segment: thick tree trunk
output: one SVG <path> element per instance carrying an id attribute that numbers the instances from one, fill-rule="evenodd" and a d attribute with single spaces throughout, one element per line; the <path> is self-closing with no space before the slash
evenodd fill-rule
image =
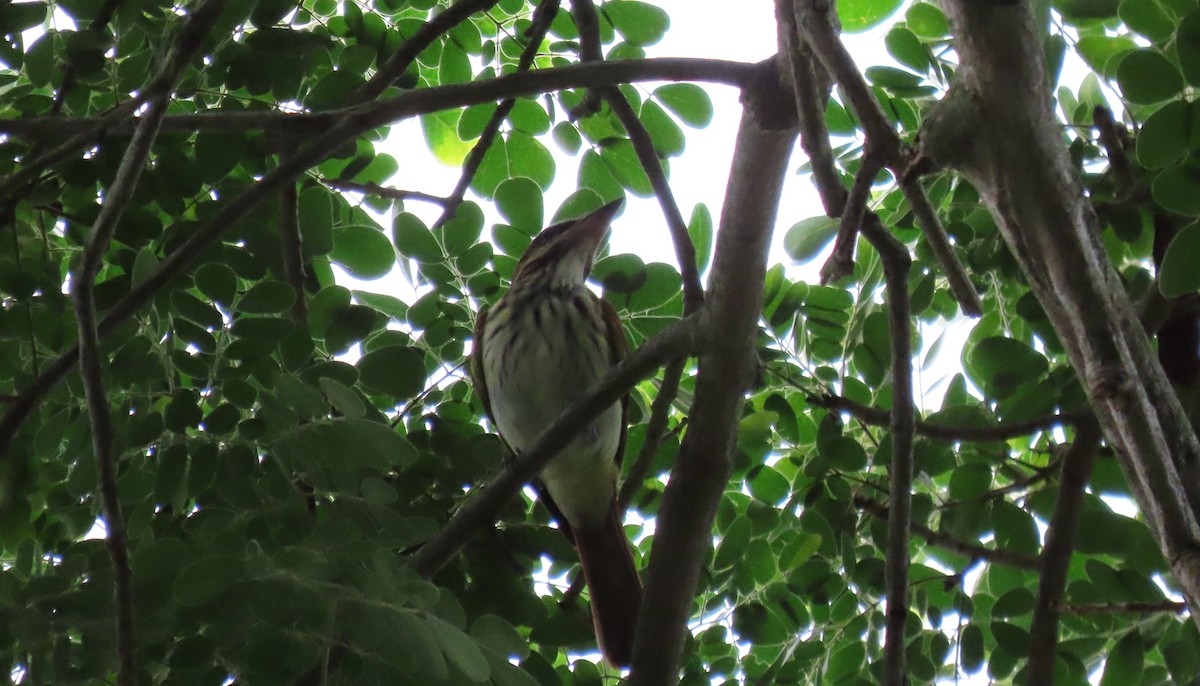
<path id="1" fill-rule="evenodd" d="M 1052 112 L 1043 60 L 1042 38 L 1026 3 L 949 0 L 942 4 L 951 22 L 961 66 L 952 90 L 927 119 L 921 133 L 921 153 L 938 163 L 959 170 L 978 188 L 1063 343 L 1094 408 L 1105 435 L 1118 453 L 1133 494 L 1191 607 L 1193 619 L 1200 620 L 1200 445 L 1152 350 L 1151 344 L 1100 242 L 1096 218 L 1069 157 L 1063 130 Z"/>

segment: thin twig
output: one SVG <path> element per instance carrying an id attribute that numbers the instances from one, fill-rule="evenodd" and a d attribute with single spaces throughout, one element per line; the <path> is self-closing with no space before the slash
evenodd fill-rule
<path id="1" fill-rule="evenodd" d="M 68 59 L 62 73 L 62 82 L 55 96 L 50 109 L 51 115 L 59 115 L 69 93 L 76 83 L 76 73 L 74 63 Z M 120 0 L 106 0 L 100 11 L 87 26 L 87 31 L 100 32 L 108 25 L 120 4 Z"/>
<path id="2" fill-rule="evenodd" d="M 571 12 L 579 33 L 580 51 L 579 49 L 580 62 L 598 62 L 603 60 L 599 29 L 599 18 L 592 0 L 571 0 Z M 595 114 L 600 110 L 601 100 L 598 93 L 592 89 L 588 89 L 582 100 L 568 112 L 568 118 L 573 121 Z"/>
<path id="3" fill-rule="evenodd" d="M 911 515 L 915 406 L 913 392 L 911 333 L 911 312 L 908 289 L 908 278 L 911 267 L 911 258 L 905 246 L 885 229 L 874 214 L 862 226 L 863 235 L 875 248 L 883 263 L 891 348 L 893 399 L 890 428 L 892 443 L 888 528 L 885 561 L 885 576 L 887 592 L 885 642 L 885 685 L 906 686 L 905 649 L 905 626 L 908 616 L 908 573 L 909 565 L 908 538 Z M 855 211 L 852 203 L 842 218 L 852 217 Z M 869 156 L 863 166 L 872 164 Z"/>
<path id="4" fill-rule="evenodd" d="M 982 303 L 974 287 L 964 266 L 954 253 L 954 249 L 936 212 L 933 208 L 917 177 L 900 175 L 900 185 L 927 243 L 946 275 L 950 289 L 965 315 L 976 317 L 982 316 Z"/>
<path id="5" fill-rule="evenodd" d="M 809 160 L 813 181 L 817 189 L 827 216 L 840 217 L 844 210 L 848 194 L 838 174 L 825 120 L 826 110 L 832 92 L 829 74 L 815 57 L 800 33 L 796 19 L 795 0 L 776 0 L 776 15 L 778 30 L 778 39 L 785 75 L 792 88 L 799 120 L 801 146 Z"/>
<path id="6" fill-rule="evenodd" d="M 1034 570 L 1038 568 L 1038 559 L 1032 556 L 1000 549 L 988 548 L 976 543 L 962 541 L 942 532 L 935 531 L 922 524 L 910 522 L 909 531 L 930 545 L 972 559 L 984 560 L 990 563 L 999 564 L 1020 569 Z M 853 500 L 856 506 L 875 517 L 888 520 L 888 506 L 876 500 L 856 493 Z"/>
<path id="7" fill-rule="evenodd" d="M 79 269 L 71 278 L 71 291 L 75 304 L 79 337 L 79 359 L 91 426 L 102 512 L 106 527 L 105 541 L 114 572 L 118 666 L 116 680 L 121 686 L 133 686 L 137 681 L 135 625 L 132 576 L 126 530 L 118 494 L 116 457 L 113 444 L 114 429 L 105 389 L 94 298 L 95 283 L 115 229 L 133 194 L 168 106 L 170 90 L 223 8 L 224 0 L 207 0 L 195 10 L 176 40 L 168 59 L 148 90 L 152 93 L 145 112 L 126 151 L 92 228 L 92 234 L 83 252 Z"/>
<path id="8" fill-rule="evenodd" d="M 680 358 L 671 362 L 664 368 L 663 377 L 658 394 L 653 402 L 642 445 L 636 457 L 632 463 L 618 495 L 618 506 L 622 521 L 636 493 L 643 485 L 664 438 L 667 436 L 667 427 L 670 408 L 677 394 L 678 387 L 687 358 Z M 582 574 L 577 574 L 559 601 L 560 606 L 570 606 L 582 590 L 584 583 Z"/>
<path id="9" fill-rule="evenodd" d="M 826 284 L 849 275 L 854 269 L 854 251 L 860 226 L 867 211 L 867 205 L 870 199 L 870 191 L 875 179 L 882 167 L 882 160 L 866 151 L 862 157 L 860 169 L 856 175 L 854 184 L 847 198 L 841 215 L 839 228 L 832 253 L 820 271 L 820 283 Z"/>
<path id="10" fill-rule="evenodd" d="M 1048 526 L 1045 545 L 1040 556 L 1039 586 L 1030 629 L 1030 645 L 1025 682 L 1031 686 L 1053 682 L 1057 651 L 1059 620 L 1058 606 L 1066 588 L 1067 576 L 1079 524 L 1080 512 L 1086 488 L 1101 443 L 1101 433 L 1098 424 L 1093 419 L 1078 425 L 1074 443 L 1066 451 L 1053 513 Z"/>
<path id="11" fill-rule="evenodd" d="M 1133 613 L 1144 614 L 1164 612 L 1181 613 L 1189 610 L 1186 602 L 1165 600 L 1151 602 L 1143 601 L 1108 603 L 1059 603 L 1056 608 L 1060 614 L 1081 615 L 1087 615 L 1117 613 Z"/>
<path id="12" fill-rule="evenodd" d="M 279 199 L 281 254 L 284 280 L 293 288 L 295 299 L 290 310 L 291 320 L 301 324 L 307 324 L 306 290 L 304 286 L 305 274 L 302 250 L 302 238 L 299 227 L 298 198 L 297 183 L 286 184 L 281 190 Z"/>
<path id="13" fill-rule="evenodd" d="M 362 183 L 339 179 L 333 179 L 326 177 L 320 177 L 318 181 L 331 189 L 349 192 L 356 192 L 396 201 L 415 200 L 422 201 L 445 206 L 451 203 L 451 199 L 419 191 L 406 190 L 387 187 L 374 183 Z"/>
<path id="14" fill-rule="evenodd" d="M 458 182 L 443 206 L 443 211 L 432 228 L 436 229 L 443 226 L 454 217 L 488 152 L 499 134 L 500 128 L 515 106 L 516 98 L 506 98 L 499 103 L 486 124 L 478 140 L 464 161 Z M 516 69 L 516 73 L 528 72 L 532 66 L 540 48 L 560 5 L 560 0 L 542 0 L 535 9 L 532 21 L 526 33 L 528 42 L 520 55 Z"/>
<path id="15" fill-rule="evenodd" d="M 1126 146 L 1127 132 L 1115 122 L 1110 110 L 1103 106 L 1096 106 L 1093 111 L 1093 122 L 1099 132 L 1099 139 L 1106 152 L 1115 182 L 1114 196 L 1119 199 L 1134 197 L 1138 187 L 1135 170 L 1129 158 Z"/>
<path id="16" fill-rule="evenodd" d="M 1078 424 L 1094 416 L 1086 410 L 1064 412 L 1034 419 L 985 427 L 953 426 L 918 420 L 916 424 L 916 433 L 926 437 L 950 441 L 1000 441 L 1027 435 L 1067 424 Z M 840 396 L 832 395 L 808 396 L 807 403 L 828 409 L 847 412 L 866 424 L 882 426 L 890 422 L 891 413 L 887 410 L 870 407 Z"/>
<path id="17" fill-rule="evenodd" d="M 698 269 L 695 247 L 656 152 L 650 135 L 619 88 L 613 86 L 596 90 L 608 104 L 627 131 L 635 152 L 651 184 L 665 218 L 672 240 L 683 283 L 683 304 L 685 315 L 694 312 L 703 304 L 704 294 Z M 576 4 L 590 4 L 590 0 L 577 0 Z"/>
<path id="18" fill-rule="evenodd" d="M 831 18 L 834 6 L 821 0 L 797 0 L 795 4 L 796 20 L 803 37 L 825 68 L 841 86 L 870 143 L 871 154 L 879 157 L 884 166 L 896 176 L 931 249 L 948 280 L 952 292 L 965 314 L 979 317 L 982 313 L 982 304 L 970 281 L 965 269 L 953 251 L 952 246 L 915 175 L 909 173 L 911 155 L 886 117 L 877 99 L 855 64 L 844 44 L 840 39 Z"/>
<path id="19" fill-rule="evenodd" d="M 493 79 L 409 90 L 389 98 L 360 105 L 312 113 L 260 112 L 209 112 L 193 114 L 170 114 L 164 120 L 161 131 L 178 133 L 205 131 L 269 131 L 273 133 L 321 135 L 347 117 L 369 123 L 369 130 L 401 121 L 412 116 L 517 97 L 535 95 L 567 89 L 592 88 L 623 83 L 658 81 L 715 83 L 740 88 L 750 85 L 759 68 L 758 64 L 706 58 L 647 58 L 578 64 L 504 75 Z M 94 141 L 97 128 L 113 134 L 130 134 L 137 123 L 123 112 L 94 118 L 45 117 L 26 119 L 0 119 L 0 133 L 29 138 L 66 136 L 82 129 L 87 130 L 85 140 Z"/>
<path id="20" fill-rule="evenodd" d="M 371 79 L 348 98 L 347 105 L 354 106 L 374 100 L 406 72 L 418 56 L 435 41 L 474 14 L 485 11 L 497 4 L 498 0 L 460 0 L 423 24 L 412 36 L 405 40 L 398 50 L 383 64 Z"/>
<path id="21" fill-rule="evenodd" d="M 494 521 L 498 510 L 513 497 L 525 483 L 529 482 L 585 424 L 621 398 L 637 383 L 656 372 L 662 364 L 681 355 L 695 355 L 701 342 L 700 318 L 693 316 L 671 326 L 645 343 L 610 371 L 585 395 L 573 403 L 525 449 L 518 454 L 488 485 L 478 490 L 442 529 L 421 547 L 412 560 L 414 569 L 425 578 L 432 576 L 482 527 Z"/>

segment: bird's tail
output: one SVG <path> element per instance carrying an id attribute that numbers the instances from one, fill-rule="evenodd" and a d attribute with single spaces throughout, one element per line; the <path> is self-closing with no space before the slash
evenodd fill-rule
<path id="1" fill-rule="evenodd" d="M 607 662 L 616 667 L 628 667 L 632 657 L 635 630 L 641 601 L 642 588 L 629 543 L 617 515 L 615 504 L 608 517 L 596 525 L 574 528 L 573 533 L 590 597 L 594 626 L 601 653 Z"/>

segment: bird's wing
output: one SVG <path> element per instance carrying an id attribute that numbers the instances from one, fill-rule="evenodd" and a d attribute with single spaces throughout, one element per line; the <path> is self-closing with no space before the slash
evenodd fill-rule
<path id="1" fill-rule="evenodd" d="M 479 397 L 484 407 L 486 415 L 493 425 L 495 424 L 488 394 L 484 370 L 484 358 L 483 349 L 488 309 L 484 308 L 478 313 L 473 332 L 473 345 L 468 367 L 474 391 Z"/>
<path id="2" fill-rule="evenodd" d="M 614 306 L 608 301 L 602 298 L 598 298 L 606 330 L 607 338 L 611 344 L 612 362 L 615 366 L 628 355 L 629 349 L 627 335 L 620 318 Z M 630 397 L 627 393 L 621 400 L 620 436 L 614 459 L 619 466 L 623 463 L 627 436 L 627 414 Z"/>

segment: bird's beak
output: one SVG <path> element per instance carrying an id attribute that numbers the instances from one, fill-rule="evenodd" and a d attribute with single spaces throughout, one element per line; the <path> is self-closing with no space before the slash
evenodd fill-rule
<path id="1" fill-rule="evenodd" d="M 592 254 L 598 249 L 612 222 L 623 206 L 624 198 L 620 198 L 606 204 L 577 220 L 571 230 L 572 237 L 582 246 L 589 246 Z"/>

